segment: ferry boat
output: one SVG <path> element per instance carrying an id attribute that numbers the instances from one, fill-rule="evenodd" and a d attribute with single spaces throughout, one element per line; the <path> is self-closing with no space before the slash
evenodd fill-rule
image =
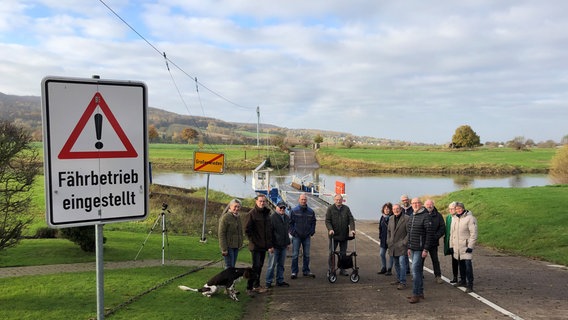
<path id="1" fill-rule="evenodd" d="M 335 194 L 342 194 L 345 198 L 345 183 L 338 181 L 335 182 L 335 190 L 331 191 L 326 189 L 325 183 L 319 182 L 314 182 L 310 175 L 299 177 L 294 175 L 290 178 L 291 182 L 279 186 L 275 179 L 271 181 L 278 176 L 273 175 L 273 169 L 266 165 L 267 161 L 265 160 L 256 168 L 252 172 L 252 188 L 256 194 L 262 194 L 266 195 L 271 207 L 275 207 L 277 203 L 282 201 L 286 203 L 289 208 L 297 205 L 299 194 L 305 193 L 315 201 L 310 201 L 310 206 L 325 208 L 329 205 L 334 203 L 333 198 Z"/>

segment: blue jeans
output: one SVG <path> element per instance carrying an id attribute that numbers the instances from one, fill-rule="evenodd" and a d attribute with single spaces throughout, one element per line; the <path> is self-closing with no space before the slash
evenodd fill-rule
<path id="1" fill-rule="evenodd" d="M 421 255 L 422 255 L 422 250 L 411 250 L 410 258 L 412 261 L 412 266 L 413 288 L 413 296 L 423 295 L 424 291 L 423 284 L 423 268 L 424 260 Z"/>
<path id="2" fill-rule="evenodd" d="M 302 274 L 309 274 L 310 272 L 309 264 L 310 260 L 310 251 L 311 237 L 302 238 L 298 237 L 293 237 L 292 240 L 293 249 L 291 267 L 291 273 L 297 275 L 299 271 L 298 260 L 300 245 L 302 246 L 303 252 L 303 261 Z"/>
<path id="3" fill-rule="evenodd" d="M 226 269 L 230 267 L 235 267 L 239 251 L 239 248 L 228 248 L 227 251 L 228 252 L 227 256 L 224 256 L 225 268 Z"/>
<path id="4" fill-rule="evenodd" d="M 276 283 L 279 284 L 284 281 L 284 273 L 285 267 L 284 267 L 287 249 L 286 248 L 280 249 L 274 248 L 274 252 L 268 256 L 268 260 L 266 276 L 266 284 L 267 286 L 272 284 L 274 277 L 274 272 L 276 269 Z"/>
<path id="5" fill-rule="evenodd" d="M 388 266 L 387 263 L 387 248 L 380 247 L 380 253 L 381 265 L 382 269 L 391 270 L 393 266 L 393 262 L 394 262 L 391 256 L 389 256 L 388 261 Z"/>
<path id="6" fill-rule="evenodd" d="M 394 266 L 396 271 L 396 275 L 398 279 L 399 283 L 406 284 L 406 277 L 407 263 L 408 257 L 407 255 L 403 255 L 401 256 L 397 256 L 399 257 L 393 256 L 391 257 L 391 261 L 394 261 Z"/>

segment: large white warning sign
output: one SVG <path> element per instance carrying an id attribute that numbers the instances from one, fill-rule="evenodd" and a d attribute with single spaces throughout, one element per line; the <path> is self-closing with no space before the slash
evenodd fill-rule
<path id="1" fill-rule="evenodd" d="M 46 217 L 48 225 L 55 227 L 66 227 L 142 219 L 146 218 L 148 211 L 148 170 L 147 147 L 147 89 L 144 83 L 139 82 L 92 79 L 45 77 L 42 82 L 42 90 L 46 203 Z"/>

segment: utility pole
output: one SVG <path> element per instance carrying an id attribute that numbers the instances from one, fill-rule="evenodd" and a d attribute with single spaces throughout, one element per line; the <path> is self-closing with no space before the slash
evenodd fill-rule
<path id="1" fill-rule="evenodd" d="M 256 110 L 257 112 L 257 147 L 258 149 L 260 145 L 259 140 L 259 129 L 260 113 L 259 107 L 258 105 Z"/>

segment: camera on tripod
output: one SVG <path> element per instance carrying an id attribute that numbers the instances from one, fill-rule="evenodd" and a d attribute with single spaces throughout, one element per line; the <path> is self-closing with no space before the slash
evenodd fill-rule
<path id="1" fill-rule="evenodd" d="M 162 211 L 163 211 L 167 210 L 168 206 L 168 204 L 164 202 L 163 204 L 162 202 Z"/>

